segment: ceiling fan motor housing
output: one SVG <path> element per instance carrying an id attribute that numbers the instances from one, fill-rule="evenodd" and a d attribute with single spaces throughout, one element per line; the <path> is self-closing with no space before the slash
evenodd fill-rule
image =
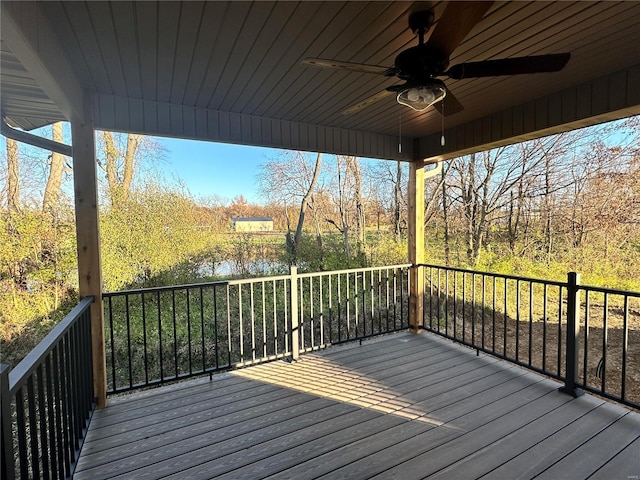
<path id="1" fill-rule="evenodd" d="M 443 73 L 447 68 L 449 63 L 448 58 L 442 56 L 442 54 L 423 44 L 412 47 L 403 51 L 396 57 L 395 62 L 396 75 L 403 80 L 412 81 L 428 80 Z"/>

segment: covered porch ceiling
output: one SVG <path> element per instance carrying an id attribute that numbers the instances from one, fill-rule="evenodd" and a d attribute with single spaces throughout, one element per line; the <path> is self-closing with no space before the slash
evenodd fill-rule
<path id="1" fill-rule="evenodd" d="M 640 113 L 640 2 L 627 1 L 531 2 L 494 2 L 452 54 L 450 64 L 499 58 L 570 52 L 570 62 L 560 72 L 455 80 L 446 78 L 446 85 L 465 108 L 443 118 L 447 145 L 441 146 L 442 116 L 433 107 L 419 113 L 397 103 L 393 94 L 346 116 L 342 111 L 400 81 L 396 77 L 302 66 L 303 58 L 314 57 L 392 67 L 397 53 L 418 43 L 406 22 L 415 2 L 242 2 L 100 2 L 11 2 L 2 0 L 1 78 L 2 114 L 10 125 L 28 130 L 60 120 L 83 118 L 82 91 L 93 94 L 93 120 L 96 129 L 391 159 L 432 161 Z M 448 2 L 430 2 L 438 21 Z"/>

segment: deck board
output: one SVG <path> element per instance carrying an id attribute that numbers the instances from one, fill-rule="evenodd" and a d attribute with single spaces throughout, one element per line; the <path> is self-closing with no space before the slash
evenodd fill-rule
<path id="1" fill-rule="evenodd" d="M 640 475 L 637 452 L 640 435 L 640 414 L 587 395 L 576 399 L 558 392 L 558 383 L 509 364 L 432 336 L 400 333 L 303 355 L 298 363 L 272 362 L 199 379 L 112 398 L 109 407 L 95 413 L 75 472 L 74 479 L 231 478 L 442 478 L 570 478 L 611 478 L 622 473 Z"/>

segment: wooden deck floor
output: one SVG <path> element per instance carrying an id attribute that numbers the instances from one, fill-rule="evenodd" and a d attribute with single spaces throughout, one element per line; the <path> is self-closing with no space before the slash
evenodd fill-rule
<path id="1" fill-rule="evenodd" d="M 74 479 L 228 478 L 232 479 L 287 478 L 305 479 L 320 478 L 454 478 L 513 479 L 517 478 L 638 479 L 640 474 L 640 414 L 587 395 L 574 399 L 557 391 L 559 384 L 519 368 L 428 335 L 417 336 L 403 333 L 305 355 L 295 364 L 279 361 L 196 380 L 111 399 L 109 408 L 95 412 Z"/>

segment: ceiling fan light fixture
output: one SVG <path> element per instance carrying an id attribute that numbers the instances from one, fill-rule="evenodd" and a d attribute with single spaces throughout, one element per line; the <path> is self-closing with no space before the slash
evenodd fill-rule
<path id="1" fill-rule="evenodd" d="M 399 104 L 405 105 L 417 111 L 422 111 L 426 109 L 430 106 L 444 99 L 446 92 L 444 84 L 438 81 L 434 81 L 431 83 L 405 89 L 399 92 L 397 96 L 397 100 Z"/>

